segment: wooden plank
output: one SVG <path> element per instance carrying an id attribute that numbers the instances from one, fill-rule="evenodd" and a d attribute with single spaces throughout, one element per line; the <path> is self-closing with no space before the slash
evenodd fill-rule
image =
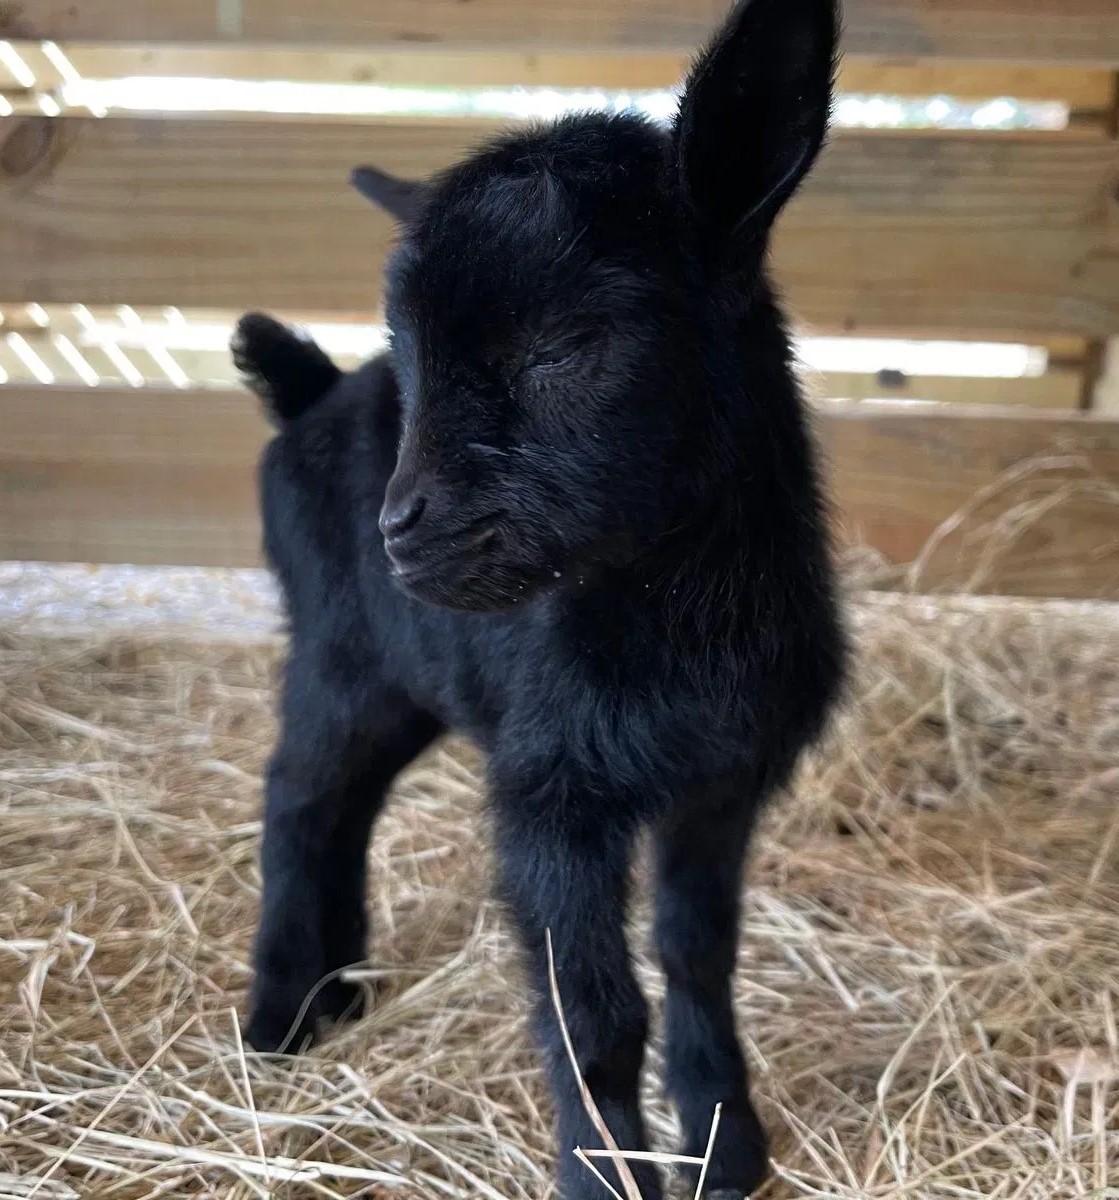
<path id="1" fill-rule="evenodd" d="M 941 403 L 1068 411 L 1079 409 L 1083 382 L 1083 373 L 1076 370 L 1054 370 L 1039 376 L 1018 378 L 927 376 L 897 376 L 887 372 L 872 374 L 829 372 L 819 375 L 807 374 L 806 383 L 810 394 L 825 399 L 841 399 L 856 402 L 880 400 Z"/>
<path id="2" fill-rule="evenodd" d="M 381 52 L 356 49 L 296 50 L 268 46 L 232 44 L 186 45 L 89 44 L 77 42 L 64 47 L 69 58 L 84 78 L 103 79 L 136 76 L 184 76 L 255 80 L 279 80 L 308 83 L 342 83 L 461 88 L 530 87 L 650 89 L 672 88 L 684 76 L 691 56 L 669 52 L 549 52 L 454 50 L 408 45 Z M 1107 73 L 1050 67 L 1043 71 L 1050 83 L 1065 82 L 1077 96 L 1092 99 L 1097 93 L 1095 81 Z"/>
<path id="3" fill-rule="evenodd" d="M 848 58 L 841 63 L 837 84 L 841 91 L 916 96 L 948 95 L 964 99 L 1011 97 L 1024 101 L 1062 101 L 1072 109 L 1087 112 L 1106 111 L 1110 106 L 1114 89 L 1114 74 L 1110 70 L 1044 66 L 1022 66 L 1009 64 L 935 60 L 906 62 Z"/>
<path id="4" fill-rule="evenodd" d="M 556 0 L 528 5 L 519 0 L 383 0 L 317 0 L 243 0 L 235 4 L 185 4 L 168 0 L 0 0 L 0 37 L 32 39 L 169 42 L 251 41 L 314 46 L 329 45 L 386 47 L 416 44 L 501 49 L 576 51 L 630 49 L 689 52 L 702 43 L 726 13 L 726 0 Z M 846 0 L 846 51 L 879 58 L 955 58 L 1109 66 L 1119 63 L 1119 26 L 1111 0 Z"/>
<path id="5" fill-rule="evenodd" d="M 1101 348 L 1099 370 L 1093 382 L 1092 393 L 1088 398 L 1090 408 L 1094 411 L 1119 418 L 1119 338 L 1114 338 Z"/>
<path id="6" fill-rule="evenodd" d="M 143 461 L 109 466 L 79 461 L 10 464 L 0 457 L 0 556 L 11 560 L 101 562 L 214 566 L 255 564 L 258 560 L 259 527 L 253 478 L 244 464 L 236 470 L 162 462 L 154 465 Z"/>
<path id="7" fill-rule="evenodd" d="M 249 471 L 270 434 L 255 398 L 246 391 L 183 391 L 156 387 L 133 389 L 37 386 L 0 387 L 4 434 L 0 457 L 5 463 L 32 467 L 52 463 L 79 463 L 102 469 L 159 466 L 176 462 L 186 469 Z"/>
<path id="8" fill-rule="evenodd" d="M 0 448 L 0 558 L 106 562 L 173 563 L 210 566 L 251 563 L 258 561 L 259 525 L 256 509 L 254 464 L 269 433 L 251 396 L 238 394 L 188 393 L 150 389 L 139 390 L 0 388 L 0 419 L 5 431 Z"/>
<path id="9" fill-rule="evenodd" d="M 809 323 L 852 332 L 905 325 L 911 328 L 1091 334 L 1098 329 L 1114 330 L 1119 319 L 1119 211 L 1115 191 L 1119 168 L 1119 144 L 1080 145 L 1057 138 L 876 135 L 838 135 L 811 182 L 776 232 L 775 257 L 778 276 L 794 307 Z"/>
<path id="10" fill-rule="evenodd" d="M 233 393 L 2 388 L 0 397 L 0 558 L 236 565 L 259 561 L 253 467 L 267 434 L 252 397 Z M 997 558 L 979 588 L 1024 594 L 1119 597 L 1119 421 L 1076 415 L 1009 416 L 969 410 L 932 414 L 922 410 L 850 405 L 825 408 L 817 421 L 832 467 L 842 526 L 849 541 L 858 538 L 898 565 L 913 560 L 942 523 L 1009 472 L 1043 456 L 1050 465 L 1011 487 L 980 515 L 1022 499 L 1023 486 L 1037 499 L 1063 486 L 1070 495 Z M 961 548 L 958 537 L 934 555 L 920 583 L 927 588 L 957 585 L 971 577 L 983 547 Z"/>
<path id="11" fill-rule="evenodd" d="M 1029 418 L 991 410 L 920 411 L 849 405 L 818 422 L 830 463 L 844 542 L 873 547 L 889 564 L 910 564 L 929 553 L 920 571 L 897 571 L 893 578 L 921 590 L 969 590 L 1021 595 L 1119 599 L 1119 422 L 1085 415 L 1033 414 Z M 967 509 L 969 517 L 956 529 L 951 518 Z"/>
<path id="12" fill-rule="evenodd" d="M 368 160 L 410 176 L 444 167 L 494 128 L 466 122 L 395 121 L 364 128 L 317 122 L 251 124 L 233 121 L 44 119 L 0 120 L 0 257 L 4 300 L 373 311 L 379 292 L 379 272 L 394 233 L 389 222 L 369 209 L 345 184 L 351 165 Z M 812 324 L 852 332 L 866 328 L 988 329 L 1104 337 L 1119 331 L 1119 223 L 1116 199 L 1119 145 L 1048 137 L 872 134 L 838 136 L 804 195 L 784 219 L 776 240 L 776 269 L 797 313 Z"/>
<path id="13" fill-rule="evenodd" d="M 245 80 L 483 88 L 511 86 L 620 89 L 660 89 L 675 86 L 686 72 L 690 55 L 674 53 L 584 53 L 471 51 L 405 46 L 381 54 L 349 49 L 304 51 L 273 47 L 213 44 L 205 46 L 74 43 L 64 48 L 81 76 L 91 79 L 164 76 L 210 77 Z M 877 61 L 847 57 L 841 64 L 838 81 L 840 91 L 918 96 L 948 95 L 976 99 L 1008 96 L 1023 100 L 1060 101 L 1079 111 L 1106 111 L 1113 100 L 1114 77 L 1111 71 L 1063 67 L 932 61 Z M 39 81 L 49 87 L 63 81 L 48 66 Z M 20 43 L 15 48 L 28 58 L 34 43 Z"/>

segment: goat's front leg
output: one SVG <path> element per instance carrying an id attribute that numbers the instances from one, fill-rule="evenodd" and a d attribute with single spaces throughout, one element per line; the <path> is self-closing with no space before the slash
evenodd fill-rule
<path id="1" fill-rule="evenodd" d="M 245 1037 L 260 1051 L 296 1050 L 313 1034 L 320 1018 L 336 1019 L 356 1006 L 357 990 L 337 978 L 337 971 L 364 958 L 366 926 L 365 897 L 367 847 L 372 827 L 393 778 L 442 731 L 438 722 L 397 693 L 386 690 L 359 703 L 325 681 L 315 667 L 293 661 L 286 680 L 282 734 L 267 777 L 261 863 L 263 887 L 261 917 L 254 953 L 255 976 Z"/>
<path id="2" fill-rule="evenodd" d="M 746 1065 L 735 1027 L 732 986 L 738 940 L 743 864 L 753 820 L 753 809 L 739 803 L 694 810 L 658 831 L 656 848 L 658 880 L 655 935 L 667 983 L 665 1010 L 665 1052 L 667 1088 L 678 1110 L 684 1133 L 684 1154 L 701 1158 L 707 1149 L 715 1107 L 722 1103 L 721 1122 L 706 1176 L 706 1196 L 737 1200 L 751 1193 L 765 1178 L 768 1160 L 766 1138 L 749 1099 Z"/>
<path id="3" fill-rule="evenodd" d="M 574 1148 L 604 1148 L 580 1097 L 578 1083 L 565 1048 L 550 989 L 547 950 L 548 931 L 551 935 L 560 1001 L 580 1071 L 619 1150 L 644 1150 L 645 1134 L 638 1103 L 638 1083 L 647 1032 L 647 1008 L 630 966 L 624 926 L 629 877 L 630 837 L 628 831 L 612 829 L 590 797 L 578 813 L 568 797 L 556 797 L 554 809 L 536 795 L 530 799 L 496 783 L 499 884 L 522 939 L 530 985 L 535 991 L 535 1024 L 557 1110 L 560 1193 L 565 1200 L 600 1200 L 606 1192 L 590 1171 L 573 1156 Z M 662 1192 L 655 1168 L 647 1164 L 631 1164 L 644 1200 L 658 1200 Z M 620 1190 L 618 1177 L 609 1162 L 598 1161 L 604 1175 Z"/>

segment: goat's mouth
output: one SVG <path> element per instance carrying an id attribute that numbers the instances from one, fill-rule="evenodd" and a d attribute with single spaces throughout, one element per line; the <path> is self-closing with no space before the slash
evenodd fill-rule
<path id="1" fill-rule="evenodd" d="M 513 610 L 530 599 L 542 584 L 555 577 L 555 571 L 537 569 L 518 559 L 512 548 L 508 529 L 502 523 L 503 513 L 497 513 L 471 524 L 405 555 L 389 551 L 392 579 L 399 588 L 415 599 L 443 608 L 477 613 Z"/>
<path id="2" fill-rule="evenodd" d="M 485 556 L 495 550 L 499 541 L 498 522 L 503 513 L 494 513 L 448 534 L 444 534 L 415 546 L 408 543 L 402 549 L 394 543 L 386 543 L 386 552 L 389 558 L 394 578 L 406 585 L 419 581 L 430 574 L 443 572 L 461 562 Z"/>

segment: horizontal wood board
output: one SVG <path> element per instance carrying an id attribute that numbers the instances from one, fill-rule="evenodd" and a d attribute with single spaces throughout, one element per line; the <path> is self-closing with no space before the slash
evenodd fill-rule
<path id="1" fill-rule="evenodd" d="M 117 303 L 227 308 L 266 307 L 373 312 L 379 299 L 381 267 L 394 235 L 392 224 L 352 194 L 345 181 L 352 165 L 368 160 L 405 175 L 422 176 L 447 165 L 494 132 L 492 124 L 396 120 L 363 127 L 315 122 L 130 119 L 107 121 L 73 117 L 0 119 L 0 296 L 6 301 Z M 808 187 L 781 222 L 775 242 L 775 272 L 796 313 L 812 326 L 853 332 L 897 326 L 935 331 L 976 329 L 1105 338 L 1119 331 L 1119 144 L 1039 135 L 987 137 L 874 133 L 837 135 Z"/>
<path id="2" fill-rule="evenodd" d="M 1119 420 L 1052 414 L 1010 415 L 983 410 L 936 412 L 881 406 L 828 406 L 817 417 L 845 542 L 870 546 L 892 564 L 910 563 L 943 523 L 986 491 L 997 491 L 977 512 L 985 523 L 1006 506 L 1023 505 L 1039 519 L 1017 521 L 1015 534 L 976 579 L 972 578 L 990 546 L 972 545 L 950 536 L 916 581 L 925 589 L 956 587 L 968 582 L 978 590 L 1030 595 L 1119 598 Z M 268 433 L 250 396 L 231 393 L 0 388 L 0 558 L 244 566 L 259 561 L 254 466 Z M 1060 492 L 1063 501 L 1047 511 L 1044 506 Z"/>
<path id="3" fill-rule="evenodd" d="M 529 4 L 521 0 L 316 0 L 227 0 L 223 3 L 183 3 L 179 0 L 0 0 L 0 37 L 33 39 L 164 42 L 244 41 L 293 45 L 437 46 L 537 50 L 635 49 L 689 52 L 703 41 L 728 11 L 726 0 L 560 0 Z M 876 57 L 946 57 L 1038 63 L 1119 64 L 1119 31 L 1113 0 L 848 0 L 844 6 L 847 52 Z"/>

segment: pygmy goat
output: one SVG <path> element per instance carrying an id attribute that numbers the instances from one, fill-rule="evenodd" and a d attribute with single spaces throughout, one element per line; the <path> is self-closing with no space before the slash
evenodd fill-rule
<path id="1" fill-rule="evenodd" d="M 641 830 L 653 838 L 656 879 L 655 943 L 667 978 L 665 1078 L 691 1157 L 704 1155 L 716 1104 L 724 1106 L 705 1185 L 709 1196 L 743 1197 L 765 1176 L 766 1138 L 752 1107 L 732 1002 L 743 860 L 757 814 L 820 731 L 843 674 L 844 649 L 815 462 L 783 321 L 765 270 L 770 227 L 815 160 L 827 129 L 836 23 L 833 0 L 745 0 L 692 71 L 671 129 L 631 116 L 583 115 L 498 139 L 430 183 L 408 183 L 362 167 L 353 182 L 398 219 L 401 234 L 387 272 L 391 352 L 346 375 L 314 344 L 260 314 L 242 318 L 235 357 L 280 426 L 260 470 L 267 553 L 284 591 L 291 631 L 279 743 L 268 771 L 263 852 L 263 905 L 247 1039 L 261 1051 L 295 1045 L 357 1004 L 338 969 L 365 958 L 366 846 L 392 778 L 448 727 L 468 732 L 487 753 L 500 889 L 521 940 L 558 1119 L 560 1188 L 565 1200 L 591 1200 L 603 1193 L 571 1149 L 601 1146 L 566 1057 L 550 995 L 546 939 L 550 930 L 558 988 L 580 1070 L 615 1141 L 625 1151 L 646 1146 L 637 1093 L 647 1029 L 646 1006 L 631 969 L 624 930 L 632 853 Z M 661 1196 L 655 1167 L 633 1165 L 645 1199 Z"/>

